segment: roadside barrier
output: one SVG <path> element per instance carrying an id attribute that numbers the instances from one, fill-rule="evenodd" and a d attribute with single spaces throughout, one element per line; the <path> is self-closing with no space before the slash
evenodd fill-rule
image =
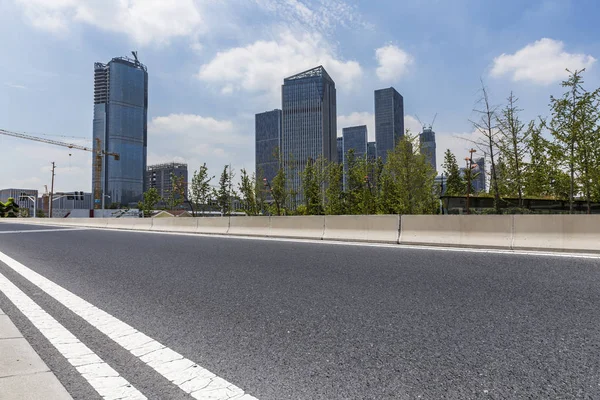
<path id="1" fill-rule="evenodd" d="M 398 239 L 400 226 L 400 217 L 397 215 L 367 215 L 365 216 L 351 215 L 349 216 L 325 216 L 325 227 L 323 240 L 355 241 L 392 243 L 398 243 Z"/>

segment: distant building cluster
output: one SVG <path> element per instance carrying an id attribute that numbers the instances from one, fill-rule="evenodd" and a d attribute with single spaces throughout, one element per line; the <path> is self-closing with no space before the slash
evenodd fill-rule
<path id="1" fill-rule="evenodd" d="M 355 157 L 366 157 L 373 160 L 379 157 L 385 162 L 389 151 L 393 150 L 404 135 L 404 100 L 401 94 L 393 87 L 375 90 L 374 95 L 375 121 L 375 142 L 368 142 L 367 125 L 343 127 L 341 137 L 337 137 L 337 104 L 335 83 L 323 66 L 319 66 L 284 79 L 282 87 L 282 98 L 281 109 L 255 114 L 255 125 L 256 176 L 260 179 L 264 178 L 270 183 L 281 167 L 285 171 L 290 192 L 294 194 L 292 201 L 296 204 L 302 204 L 301 177 L 308 160 L 321 158 L 344 165 L 344 183 L 348 169 L 347 157 L 348 151 L 353 150 Z M 431 127 L 425 128 L 420 135 L 421 151 L 436 170 L 436 155 L 435 134 Z"/>

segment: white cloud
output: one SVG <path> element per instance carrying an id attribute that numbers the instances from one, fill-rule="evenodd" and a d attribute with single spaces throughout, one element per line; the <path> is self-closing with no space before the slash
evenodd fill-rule
<path id="1" fill-rule="evenodd" d="M 288 26 L 293 26 L 297 28 L 303 28 L 308 31 L 313 32 L 330 33 L 336 26 L 371 28 L 368 24 L 364 22 L 362 17 L 355 7 L 342 0 L 314 0 L 310 1 L 304 0 L 253 0 L 257 5 L 263 9 L 275 15 L 277 19 L 283 22 Z"/>
<path id="2" fill-rule="evenodd" d="M 220 86 L 222 93 L 227 94 L 240 90 L 257 93 L 269 93 L 278 99 L 282 82 L 285 77 L 319 65 L 323 65 L 336 83 L 346 88 L 352 87 L 362 75 L 362 69 L 357 61 L 344 61 L 336 57 L 333 52 L 320 34 L 306 34 L 294 35 L 291 31 L 286 31 L 279 36 L 278 40 L 266 41 L 257 41 L 245 47 L 239 47 L 220 52 L 209 62 L 201 67 L 197 76 L 200 80 Z"/>
<path id="3" fill-rule="evenodd" d="M 224 165 L 231 163 L 235 169 L 245 168 L 249 171 L 254 171 L 254 146 L 253 135 L 241 135 L 239 129 L 233 122 L 192 114 L 172 114 L 153 118 L 148 126 L 149 141 L 148 148 L 148 163 L 159 163 L 176 161 L 188 163 L 188 171 L 190 175 L 202 164 L 206 163 L 211 174 L 216 175 L 220 173 Z"/>
<path id="4" fill-rule="evenodd" d="M 203 20 L 198 2 L 191 0 L 166 1 L 162 0 L 111 0 L 97 1 L 75 0 L 16 0 L 22 7 L 29 22 L 36 28 L 56 33 L 64 33 L 68 32 L 72 23 L 79 22 L 88 24 L 104 30 L 127 34 L 136 44 L 147 45 L 151 43 L 166 43 L 173 37 L 190 35 L 201 29 Z"/>
<path id="5" fill-rule="evenodd" d="M 537 84 L 547 85 L 562 80 L 568 73 L 564 70 L 568 68 L 571 70 L 591 67 L 597 60 L 590 55 L 578 53 L 569 53 L 565 51 L 563 42 L 547 38 L 544 38 L 524 47 L 513 54 L 503 54 L 495 58 L 491 72 L 491 76 L 498 77 L 506 75 L 510 75 L 513 81 L 530 81 Z"/>
<path id="6" fill-rule="evenodd" d="M 394 45 L 387 45 L 376 50 L 376 57 L 379 65 L 376 71 L 378 78 L 383 82 L 396 82 L 404 76 L 408 71 L 409 66 L 414 63 L 414 58 L 408 53 Z"/>
<path id="7" fill-rule="evenodd" d="M 368 134 L 369 141 L 375 141 L 375 131 L 374 114 L 369 112 L 354 112 L 348 115 L 338 115 L 337 120 L 337 127 L 338 129 L 337 136 L 342 136 L 343 128 L 362 125 L 366 125 Z"/>

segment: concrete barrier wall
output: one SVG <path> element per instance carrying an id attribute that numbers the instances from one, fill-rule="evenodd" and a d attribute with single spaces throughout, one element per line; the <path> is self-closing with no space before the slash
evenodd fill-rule
<path id="1" fill-rule="evenodd" d="M 204 217 L 202 218 L 195 218 L 197 221 L 197 228 L 196 233 L 203 234 L 215 234 L 224 235 L 228 233 L 230 220 L 229 217 Z"/>
<path id="2" fill-rule="evenodd" d="M 600 215 L 555 215 L 550 217 L 541 215 L 514 216 L 514 234 L 513 249 L 560 251 L 600 252 Z"/>
<path id="3" fill-rule="evenodd" d="M 325 216 L 274 216 L 270 218 L 270 227 L 269 236 L 272 237 L 297 238 L 322 240 L 325 227 Z"/>
<path id="4" fill-rule="evenodd" d="M 445 216 L 421 215 L 406 215 L 401 217 L 401 232 L 399 244 L 410 244 L 440 246 L 454 246 L 510 249 L 512 244 L 512 232 L 513 216 L 496 215 L 484 216 L 453 215 Z"/>
<path id="5" fill-rule="evenodd" d="M 227 233 L 231 235 L 254 236 L 258 236 L 265 237 L 269 236 L 269 217 L 247 216 L 249 217 L 229 217 L 229 229 Z"/>
<path id="6" fill-rule="evenodd" d="M 372 216 L 324 216 L 268 217 L 230 217 L 147 219 L 116 218 L 48 219 L 2 219 L 0 222 L 25 223 L 37 225 L 80 226 L 84 227 L 144 230 L 271 237 L 280 237 L 409 244 L 421 245 L 469 247 L 555 251 L 600 252 L 600 215 L 561 215 L 469 216 L 465 215 L 447 216 L 386 216 L 376 215 Z"/>
<path id="7" fill-rule="evenodd" d="M 197 218 L 145 218 L 144 220 L 148 219 L 152 222 L 150 230 L 152 231 L 173 232 L 177 232 L 196 233 L 197 227 Z"/>
<path id="8" fill-rule="evenodd" d="M 400 217 L 397 215 L 383 215 L 361 216 L 350 215 L 348 216 L 325 216 L 325 227 L 323 240 L 360 241 L 371 242 L 394 243 L 398 243 L 398 238 L 400 226 Z"/>

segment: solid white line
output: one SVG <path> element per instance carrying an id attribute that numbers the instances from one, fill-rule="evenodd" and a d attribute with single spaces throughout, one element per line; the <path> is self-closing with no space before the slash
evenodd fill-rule
<path id="1" fill-rule="evenodd" d="M 196 399 L 227 400 L 258 400 L 247 394 L 243 390 L 228 382 L 139 331 L 37 273 L 15 260 L 0 252 L 0 261 L 4 263 L 18 273 L 113 340 L 181 389 Z"/>
<path id="2" fill-rule="evenodd" d="M 29 233 L 52 232 L 63 232 L 74 231 L 87 230 L 90 228 L 66 228 L 66 227 L 62 229 L 42 229 L 28 230 L 6 231 L 0 231 L 0 234 L 10 234 Z"/>
<path id="3" fill-rule="evenodd" d="M 148 399 L 112 368 L 57 321 L 40 307 L 22 291 L 0 273 L 0 290 L 33 324 L 67 360 L 90 384 L 104 399 L 141 400 Z"/>

